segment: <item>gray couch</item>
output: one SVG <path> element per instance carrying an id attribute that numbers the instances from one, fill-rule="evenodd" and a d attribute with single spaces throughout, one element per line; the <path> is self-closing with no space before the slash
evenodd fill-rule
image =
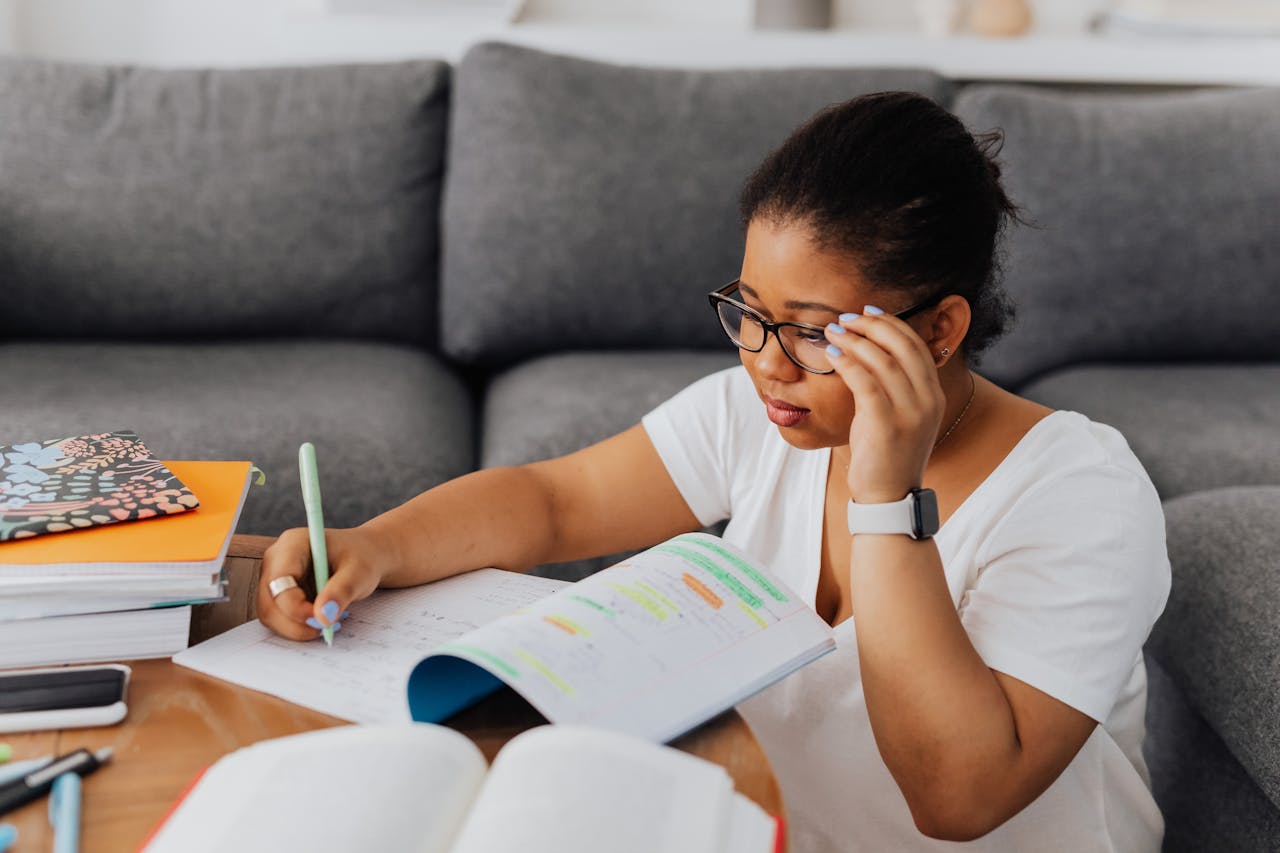
<path id="1" fill-rule="evenodd" d="M 352 526 L 443 480 L 479 467 L 517 463 L 566 452 L 622 429 L 691 380 L 736 361 L 708 312 L 702 294 L 736 275 L 742 243 L 734 202 L 744 176 L 793 127 L 822 105 L 875 89 L 914 89 L 946 103 L 976 130 L 1004 127 L 1007 187 L 1037 225 L 1011 233 L 1006 286 L 1020 307 L 1014 331 L 992 349 L 979 370 L 1007 387 L 1056 407 L 1074 409 L 1122 429 L 1165 498 L 1175 586 L 1147 650 L 1151 681 L 1148 750 L 1155 791 L 1168 819 L 1167 850 L 1280 850 L 1280 432 L 1280 91 L 1258 90 L 1130 93 L 954 83 L 926 70 L 847 69 L 698 72 L 617 67 L 501 45 L 475 47 L 455 68 L 435 61 L 269 70 L 188 71 L 76 66 L 9 59 L 0 68 L 0 442 L 133 427 L 165 458 L 253 458 L 269 475 L 249 501 L 240 531 L 269 534 L 303 523 L 294 458 L 301 440 L 317 443 L 330 524 Z M 577 577 L 600 562 L 543 569 Z"/>

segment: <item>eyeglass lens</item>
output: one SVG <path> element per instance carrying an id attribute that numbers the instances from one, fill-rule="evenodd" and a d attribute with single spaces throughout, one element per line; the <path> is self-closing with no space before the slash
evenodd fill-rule
<path id="1" fill-rule="evenodd" d="M 825 335 L 819 330 L 811 330 L 785 325 L 777 329 L 779 339 L 785 351 L 798 363 L 809 369 L 828 372 L 832 366 L 827 356 Z M 759 351 L 765 346 L 766 331 L 757 318 L 743 311 L 736 305 L 724 301 L 717 303 L 717 312 L 723 328 L 735 345 L 754 352 Z"/>

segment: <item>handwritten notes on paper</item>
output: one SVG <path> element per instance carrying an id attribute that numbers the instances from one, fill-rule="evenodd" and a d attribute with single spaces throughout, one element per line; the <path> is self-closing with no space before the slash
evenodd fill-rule
<path id="1" fill-rule="evenodd" d="M 437 652 L 467 659 L 506 681 L 550 721 L 609 726 L 656 739 L 709 712 L 715 702 L 731 704 L 762 662 L 772 660 L 776 666 L 823 650 L 829 631 L 809 606 L 740 552 L 715 537 L 687 533 L 577 582 L 572 590 L 544 598 L 443 647 Z M 414 674 L 415 684 L 427 679 L 426 669 Z M 661 703 L 645 702 L 642 698 L 662 695 Z M 687 704 L 680 718 L 667 716 Z"/>
<path id="2" fill-rule="evenodd" d="M 419 587 L 381 591 L 354 605 L 331 649 L 319 641 L 299 642 L 280 637 L 255 620 L 177 654 L 175 663 L 354 722 L 390 723 L 411 721 L 404 686 L 414 665 L 433 649 L 499 617 L 536 601 L 569 583 L 494 569 L 482 569 Z"/>

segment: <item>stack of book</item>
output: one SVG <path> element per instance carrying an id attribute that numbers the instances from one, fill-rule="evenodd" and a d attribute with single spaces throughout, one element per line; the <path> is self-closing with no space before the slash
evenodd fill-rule
<path id="1" fill-rule="evenodd" d="M 216 600 L 224 596 L 222 568 L 250 483 L 250 462 L 168 462 L 155 459 L 135 433 L 123 431 L 0 446 L 0 668 L 169 656 L 186 647 L 192 604 Z"/>

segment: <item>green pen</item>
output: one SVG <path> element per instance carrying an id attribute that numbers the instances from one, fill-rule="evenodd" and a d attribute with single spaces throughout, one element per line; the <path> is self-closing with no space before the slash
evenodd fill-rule
<path id="1" fill-rule="evenodd" d="M 306 515 L 316 586 L 317 596 L 327 583 L 329 576 L 329 570 L 324 531 L 324 524 L 314 444 L 305 441 L 299 448 L 299 467 L 301 487 Z M 322 629 L 322 635 L 327 645 L 332 646 L 334 630 L 331 624 Z"/>

